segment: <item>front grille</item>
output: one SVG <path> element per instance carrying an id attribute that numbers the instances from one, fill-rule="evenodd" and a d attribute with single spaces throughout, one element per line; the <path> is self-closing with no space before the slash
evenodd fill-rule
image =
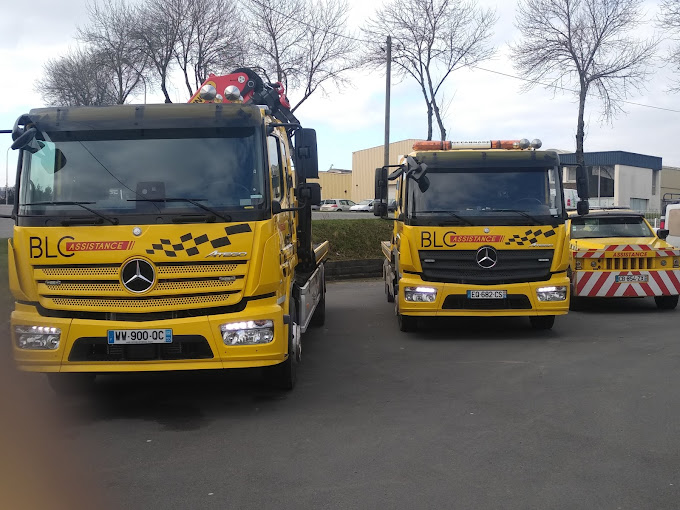
<path id="1" fill-rule="evenodd" d="M 522 294 L 509 294 L 506 299 L 468 299 L 466 295 L 450 295 L 445 298 L 442 308 L 445 309 L 485 310 L 497 310 L 512 309 L 516 310 L 531 309 L 532 305 L 528 297 Z"/>
<path id="2" fill-rule="evenodd" d="M 497 250 L 497 262 L 494 267 L 486 269 L 479 266 L 476 261 L 477 250 L 451 250 L 419 251 L 420 260 L 423 270 L 421 278 L 425 281 L 465 284 L 506 284 L 549 280 L 553 254 L 553 250 L 526 249 L 528 250 Z"/>
<path id="3" fill-rule="evenodd" d="M 69 355 L 69 361 L 76 362 L 106 362 L 129 361 L 177 360 L 198 359 L 210 359 L 214 357 L 208 342 L 203 336 L 195 335 L 178 335 L 173 337 L 172 343 L 168 344 L 113 345 L 109 345 L 106 337 L 83 337 L 76 340 Z"/>
<path id="4" fill-rule="evenodd" d="M 246 260 L 231 260 L 222 262 L 211 261 L 207 262 L 159 263 L 155 265 L 157 282 L 150 292 L 138 295 L 128 292 L 121 282 L 121 264 L 85 265 L 34 266 L 34 273 L 41 304 L 44 308 L 67 310 L 127 312 L 149 311 L 154 308 L 171 310 L 225 306 L 233 305 L 238 301 L 245 285 L 245 277 L 248 268 Z"/>
<path id="5" fill-rule="evenodd" d="M 654 258 L 634 257 L 629 258 L 608 258 L 604 259 L 607 270 L 644 270 L 653 268 L 653 264 Z"/>

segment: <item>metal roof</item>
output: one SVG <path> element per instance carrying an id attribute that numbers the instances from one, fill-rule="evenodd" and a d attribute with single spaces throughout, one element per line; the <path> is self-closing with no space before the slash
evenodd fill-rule
<path id="1" fill-rule="evenodd" d="M 588 152 L 584 153 L 586 166 L 622 165 L 643 168 L 648 168 L 654 170 L 661 170 L 662 166 L 662 158 L 658 157 L 622 151 L 607 151 L 603 152 Z M 565 165 L 576 165 L 576 153 L 570 153 L 568 154 L 560 154 L 560 162 Z"/>

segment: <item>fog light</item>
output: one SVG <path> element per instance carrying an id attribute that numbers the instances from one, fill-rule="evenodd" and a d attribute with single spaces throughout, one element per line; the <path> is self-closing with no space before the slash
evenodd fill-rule
<path id="1" fill-rule="evenodd" d="M 253 321 L 247 321 L 224 324 L 220 325 L 223 341 L 225 345 L 247 345 L 264 344 L 272 342 L 274 338 L 274 324 L 272 320 L 257 320 Z"/>
<path id="2" fill-rule="evenodd" d="M 597 262 L 595 261 L 591 261 L 591 266 L 592 268 L 596 268 L 597 266 Z"/>
<path id="3" fill-rule="evenodd" d="M 577 270 L 581 270 L 582 268 L 582 262 L 579 260 L 575 262 L 575 269 Z"/>
<path id="4" fill-rule="evenodd" d="M 675 258 L 673 262 L 673 267 L 675 268 L 679 268 L 680 266 L 680 259 Z"/>
<path id="5" fill-rule="evenodd" d="M 561 301 L 566 300 L 567 294 L 567 286 L 552 286 L 550 287 L 542 287 L 537 289 L 537 297 L 539 301 Z"/>
<path id="6" fill-rule="evenodd" d="M 404 287 L 404 296 L 406 301 L 413 302 L 434 302 L 436 298 L 437 292 L 436 288 L 424 287 Z"/>
<path id="7" fill-rule="evenodd" d="M 54 350 L 59 347 L 61 330 L 58 328 L 43 326 L 15 326 L 15 336 L 17 347 L 21 349 L 31 350 Z"/>

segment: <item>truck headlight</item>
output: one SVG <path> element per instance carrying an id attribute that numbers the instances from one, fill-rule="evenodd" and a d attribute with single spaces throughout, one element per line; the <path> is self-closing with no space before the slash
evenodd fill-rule
<path id="1" fill-rule="evenodd" d="M 61 332 L 59 328 L 43 326 L 15 326 L 15 338 L 17 347 L 21 349 L 31 350 L 55 350 L 59 347 Z"/>
<path id="2" fill-rule="evenodd" d="M 537 289 L 537 297 L 539 301 L 561 301 L 566 300 L 567 292 L 567 286 L 551 286 L 549 287 L 542 287 Z"/>
<path id="3" fill-rule="evenodd" d="M 404 296 L 406 301 L 413 302 L 434 302 L 436 298 L 437 292 L 436 288 L 424 287 L 404 287 Z"/>
<path id="4" fill-rule="evenodd" d="M 274 338 L 274 324 L 272 320 L 256 320 L 252 321 L 247 321 L 227 323 L 220 325 L 223 341 L 225 345 L 247 345 L 264 344 L 272 342 Z"/>
<path id="5" fill-rule="evenodd" d="M 579 260 L 578 259 L 575 263 L 575 269 L 577 270 L 581 270 L 582 268 L 582 262 Z"/>

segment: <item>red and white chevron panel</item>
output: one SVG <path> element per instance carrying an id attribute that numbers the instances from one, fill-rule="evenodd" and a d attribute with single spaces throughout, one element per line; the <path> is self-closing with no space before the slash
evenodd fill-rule
<path id="1" fill-rule="evenodd" d="M 574 296 L 587 297 L 638 297 L 672 295 L 680 294 L 680 270 L 669 270 L 665 271 L 574 271 L 575 280 L 574 291 Z M 648 282 L 617 283 L 615 278 L 619 275 L 648 275 Z"/>

